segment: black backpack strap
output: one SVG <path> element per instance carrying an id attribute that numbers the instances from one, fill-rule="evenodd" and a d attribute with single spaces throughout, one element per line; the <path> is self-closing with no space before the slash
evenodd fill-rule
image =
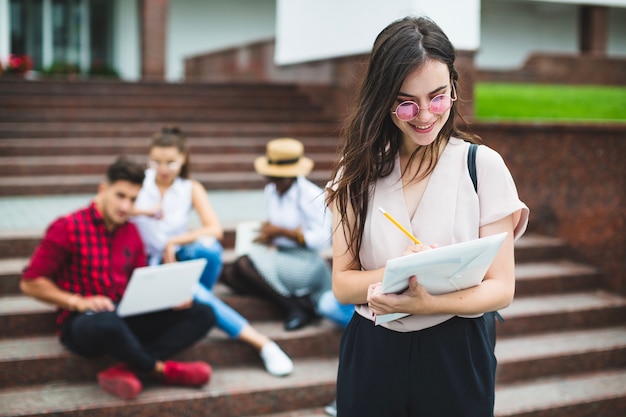
<path id="1" fill-rule="evenodd" d="M 479 145 L 472 143 L 469 148 L 468 154 L 468 158 L 467 162 L 469 174 L 473 184 L 475 192 L 477 192 L 477 182 L 476 159 L 476 152 Z"/>
<path id="2" fill-rule="evenodd" d="M 477 180 L 476 157 L 476 153 L 479 145 L 472 143 L 469 148 L 468 152 L 468 156 L 467 163 L 469 174 L 473 184 L 475 192 L 477 192 Z M 484 317 L 487 322 L 490 341 L 495 348 L 496 339 L 495 332 L 495 321 L 496 319 L 501 322 L 504 322 L 504 319 L 497 310 L 493 312 L 485 313 Z"/>

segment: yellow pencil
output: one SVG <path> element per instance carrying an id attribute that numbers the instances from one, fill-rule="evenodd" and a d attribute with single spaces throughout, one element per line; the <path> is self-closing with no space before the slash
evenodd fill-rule
<path id="1" fill-rule="evenodd" d="M 379 211 L 396 226 L 407 236 L 416 244 L 421 244 L 421 242 L 406 229 L 395 219 L 381 207 L 379 207 Z"/>

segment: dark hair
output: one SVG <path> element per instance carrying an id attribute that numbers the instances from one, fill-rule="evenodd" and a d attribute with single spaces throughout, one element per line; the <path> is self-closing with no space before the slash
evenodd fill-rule
<path id="1" fill-rule="evenodd" d="M 407 17 L 390 23 L 375 39 L 366 74 L 355 98 L 355 105 L 342 130 L 343 143 L 339 159 L 331 177 L 336 180 L 335 188 L 328 191 L 327 202 L 330 206 L 335 200 L 344 225 L 347 241 L 356 243 L 350 247 L 356 252 L 352 254 L 358 261 L 370 193 L 378 178 L 388 176 L 393 170 L 396 156 L 399 151 L 402 140 L 402 133 L 393 122 L 390 111 L 407 76 L 431 60 L 442 62 L 448 67 L 451 85 L 458 94 L 458 74 L 454 66 L 455 52 L 453 45 L 439 26 L 430 19 L 423 17 Z M 449 116 L 434 142 L 427 146 L 417 148 L 410 157 L 410 161 L 419 156 L 420 168 L 416 171 L 421 173 L 419 179 L 424 178 L 433 171 L 439 157 L 438 149 L 443 142 L 447 142 L 452 135 L 473 142 L 479 142 L 478 137 L 460 131 L 455 122 L 460 116 L 454 103 Z M 354 214 L 353 222 L 347 222 L 348 206 Z"/>
<path id="2" fill-rule="evenodd" d="M 153 135 L 152 142 L 150 149 L 157 147 L 176 147 L 179 151 L 179 152 L 185 156 L 185 161 L 182 166 L 180 171 L 179 176 L 183 178 L 189 178 L 190 172 L 190 157 L 187 149 L 186 138 L 179 127 L 175 126 L 163 126 L 159 132 Z"/>
<path id="3" fill-rule="evenodd" d="M 127 181 L 141 186 L 143 183 L 145 175 L 144 167 L 140 164 L 124 156 L 119 156 L 115 162 L 108 167 L 106 176 L 109 184 L 112 184 L 118 181 Z"/>

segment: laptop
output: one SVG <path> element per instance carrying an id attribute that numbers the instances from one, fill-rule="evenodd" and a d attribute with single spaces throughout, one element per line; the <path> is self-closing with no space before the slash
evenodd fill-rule
<path id="1" fill-rule="evenodd" d="M 152 312 L 172 308 L 180 305 L 192 298 L 194 290 L 207 263 L 206 258 L 137 268 L 134 270 L 123 296 L 116 310 L 119 316 L 123 317 Z"/>

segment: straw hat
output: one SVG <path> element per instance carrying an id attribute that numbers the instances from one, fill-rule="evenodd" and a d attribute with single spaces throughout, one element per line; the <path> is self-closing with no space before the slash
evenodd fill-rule
<path id="1" fill-rule="evenodd" d="M 264 176 L 272 177 L 291 178 L 299 176 L 305 176 L 311 172 L 314 164 L 311 159 L 303 156 L 304 150 L 303 144 L 298 140 L 290 138 L 280 138 L 269 141 L 266 147 L 266 155 L 257 157 L 254 162 L 255 171 Z"/>

